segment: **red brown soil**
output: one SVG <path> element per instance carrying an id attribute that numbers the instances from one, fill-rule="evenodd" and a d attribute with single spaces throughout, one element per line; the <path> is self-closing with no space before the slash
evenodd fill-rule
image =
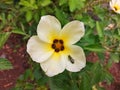
<path id="1" fill-rule="evenodd" d="M 22 36 L 18 35 L 12 34 L 9 38 L 6 43 L 0 51 L 0 57 L 2 58 L 6 58 L 12 63 L 13 67 L 13 69 L 0 71 L 0 90 L 8 90 L 14 86 L 16 82 L 16 81 L 21 74 L 25 71 L 25 69 L 29 68 L 28 67 L 27 60 L 28 62 L 26 52 L 26 47 L 25 43 L 22 39 Z"/>
<path id="2" fill-rule="evenodd" d="M 113 76 L 114 80 L 114 82 L 110 85 L 106 85 L 105 83 L 105 88 L 108 90 L 120 90 L 120 63 L 113 63 L 113 64 L 109 71 L 110 71 Z"/>
<path id="3" fill-rule="evenodd" d="M 14 87 L 17 80 L 20 75 L 24 73 L 25 70 L 29 67 L 28 62 L 28 57 L 26 51 L 26 41 L 25 43 L 22 39 L 23 37 L 19 35 L 12 34 L 9 38 L 6 43 L 0 51 L 0 57 L 5 58 L 6 58 L 12 63 L 13 67 L 13 69 L 0 71 L 0 90 L 10 90 L 10 88 Z M 104 88 L 105 86 L 106 90 L 120 90 L 120 63 L 116 64 L 113 64 L 109 71 L 111 72 L 114 77 L 114 82 L 110 85 L 106 85 L 108 84 L 104 83 Z M 95 62 L 99 59 L 97 55 L 95 54 L 97 53 L 90 53 L 87 57 L 87 61 Z M 105 56 L 106 62 L 109 58 L 109 53 L 105 53 Z"/>

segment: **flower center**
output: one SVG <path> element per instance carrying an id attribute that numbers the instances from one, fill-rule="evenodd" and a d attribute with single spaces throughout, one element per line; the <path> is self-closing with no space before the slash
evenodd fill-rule
<path id="1" fill-rule="evenodd" d="M 55 52 L 63 51 L 64 49 L 64 45 L 62 44 L 64 44 L 63 40 L 55 39 L 54 38 L 53 43 L 51 47 L 55 50 Z"/>
<path id="2" fill-rule="evenodd" d="M 115 4 L 114 8 L 116 11 L 120 10 L 120 6 L 116 5 Z"/>

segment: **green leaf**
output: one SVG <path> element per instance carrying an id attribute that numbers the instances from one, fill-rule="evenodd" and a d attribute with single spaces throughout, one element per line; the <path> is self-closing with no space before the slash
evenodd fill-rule
<path id="1" fill-rule="evenodd" d="M 103 81 L 107 80 L 105 81 L 109 84 L 112 84 L 110 83 L 114 81 L 113 77 L 111 73 L 107 71 L 104 71 L 102 74 L 101 78 Z"/>
<path id="2" fill-rule="evenodd" d="M 120 60 L 119 54 L 120 55 L 119 53 L 111 53 L 110 58 L 110 60 L 111 58 L 113 62 L 114 61 L 116 63 L 118 63 Z"/>
<path id="3" fill-rule="evenodd" d="M 28 80 L 26 79 L 31 78 L 32 81 L 34 77 L 33 78 L 33 74 L 31 69 L 27 69 L 25 72 L 24 76 L 24 80 Z"/>
<path id="4" fill-rule="evenodd" d="M 60 74 L 56 76 L 53 78 L 49 78 L 49 82 L 50 90 L 71 90 L 69 89 L 73 90 L 70 88 L 72 87 L 74 87 L 70 84 L 71 80 L 68 75 L 69 74 L 65 75 L 65 73 L 61 73 L 63 74 Z M 70 85 L 71 87 L 69 87 Z"/>
<path id="5" fill-rule="evenodd" d="M 29 83 L 27 82 L 24 89 L 27 90 L 33 90 L 34 89 L 34 85 L 31 83 Z"/>
<path id="6" fill-rule="evenodd" d="M 20 3 L 19 4 L 24 6 L 25 7 L 27 7 L 27 12 L 28 10 L 28 9 L 33 10 L 33 9 L 37 9 L 38 8 L 36 4 L 35 0 L 27 0 L 29 1 L 24 0 L 20 0 Z M 24 8 L 24 9 L 25 9 L 26 8 Z"/>
<path id="7" fill-rule="evenodd" d="M 66 1 L 68 0 L 59 0 L 59 4 L 60 6 L 68 2 Z"/>
<path id="8" fill-rule="evenodd" d="M 33 16 L 35 21 L 38 22 L 39 22 L 40 17 L 39 14 L 40 13 L 37 13 Z"/>
<path id="9" fill-rule="evenodd" d="M 120 29 L 118 29 L 118 35 L 120 35 Z"/>
<path id="10" fill-rule="evenodd" d="M 115 35 L 117 34 L 113 35 L 113 37 L 119 40 L 120 40 L 120 35 Z"/>
<path id="11" fill-rule="evenodd" d="M 31 5 L 35 4 L 36 1 L 34 0 L 30 0 L 30 3 Z"/>
<path id="12" fill-rule="evenodd" d="M 3 32 L 5 33 L 0 33 L 0 48 L 2 48 L 5 43 L 6 42 L 8 38 L 11 33 L 9 32 Z"/>
<path id="13" fill-rule="evenodd" d="M 77 4 L 76 6 L 77 2 L 76 1 L 78 0 L 69 0 L 69 7 L 71 12 L 72 12 L 77 8 Z"/>
<path id="14" fill-rule="evenodd" d="M 32 12 L 31 11 L 27 11 L 26 14 L 26 21 L 29 22 L 32 18 Z"/>
<path id="15" fill-rule="evenodd" d="M 91 83 L 90 79 L 91 79 L 89 75 L 90 74 L 85 74 L 85 72 L 82 78 L 82 82 L 80 84 L 80 89 L 78 90 L 91 90 L 91 84 L 90 81 Z"/>
<path id="16" fill-rule="evenodd" d="M 55 14 L 58 19 L 59 19 L 63 26 L 64 25 L 68 22 L 66 15 L 67 16 L 63 11 L 57 8 L 55 8 Z"/>
<path id="17" fill-rule="evenodd" d="M 103 31 L 99 22 L 97 20 L 96 24 L 96 28 L 98 33 L 98 35 L 100 38 L 103 37 Z"/>
<path id="18" fill-rule="evenodd" d="M 42 0 L 41 3 L 41 4 L 43 7 L 49 5 L 51 2 L 51 0 Z"/>
<path id="19" fill-rule="evenodd" d="M 38 68 L 36 68 L 33 73 L 34 75 L 34 77 L 36 80 L 40 80 L 38 79 L 43 78 L 40 72 L 39 73 L 40 69 Z"/>
<path id="20" fill-rule="evenodd" d="M 6 24 L 7 23 L 6 20 L 6 14 L 5 13 L 1 13 L 0 16 L 0 20 L 2 21 L 2 25 Z"/>
<path id="21" fill-rule="evenodd" d="M 12 30 L 12 33 L 14 33 L 22 35 L 27 35 L 23 30 L 19 29 L 16 29 Z"/>
<path id="22" fill-rule="evenodd" d="M 77 9 L 81 9 L 84 5 L 84 1 L 86 0 L 69 0 L 68 4 L 69 4 L 70 11 L 72 12 L 76 10 Z"/>
<path id="23" fill-rule="evenodd" d="M 13 17 L 11 14 L 8 14 L 7 19 L 10 21 Z"/>
<path id="24" fill-rule="evenodd" d="M 48 81 L 49 78 L 48 77 L 44 75 L 45 76 L 42 76 L 39 80 L 35 81 L 40 85 L 45 85 Z"/>
<path id="25" fill-rule="evenodd" d="M 19 4 L 24 6 L 29 7 L 30 5 L 31 4 L 27 1 L 23 0 L 21 0 Z"/>
<path id="26" fill-rule="evenodd" d="M 10 64 L 10 60 L 9 62 L 8 60 L 4 58 L 0 58 L 0 70 L 6 70 L 14 68 L 13 67 L 11 63 Z"/>
<path id="27" fill-rule="evenodd" d="M 54 81 L 50 79 L 49 81 L 50 89 L 53 90 L 63 90 L 62 86 L 61 88 L 59 87 L 57 87 L 57 85 L 53 82 Z"/>
<path id="28" fill-rule="evenodd" d="M 91 84 L 94 85 L 97 83 L 99 83 L 101 81 L 101 77 L 103 73 L 103 69 L 99 62 L 98 62 L 94 63 L 94 64 L 91 69 L 92 73 L 92 77 L 93 77 L 91 80 Z"/>
<path id="29" fill-rule="evenodd" d="M 103 47 L 97 44 L 92 44 L 94 45 L 89 45 L 84 47 L 84 49 L 89 50 L 87 51 L 99 52 L 104 52 L 105 50 Z"/>

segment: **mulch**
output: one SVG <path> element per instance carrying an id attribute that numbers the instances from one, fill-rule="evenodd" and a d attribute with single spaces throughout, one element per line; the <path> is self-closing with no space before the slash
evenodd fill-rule
<path id="1" fill-rule="evenodd" d="M 13 67 L 13 69 L 0 71 L 0 90 L 10 90 L 10 88 L 14 87 L 19 76 L 24 73 L 27 68 L 29 68 L 28 59 L 28 54 L 26 52 L 26 43 L 23 39 L 22 40 L 23 36 L 14 34 L 11 34 L 11 35 L 5 44 L 1 50 L 0 48 L 0 57 L 2 58 L 6 58 L 12 63 Z M 113 64 L 109 71 L 110 71 L 114 78 L 114 81 L 111 85 L 107 85 L 105 82 L 103 85 L 106 89 L 107 90 L 120 90 L 120 63 L 115 64 L 114 62 Z M 96 53 L 90 53 L 87 57 L 87 61 L 93 60 L 92 61 L 92 62 L 96 62 L 97 59 L 98 61 L 98 55 L 97 57 Z M 109 60 L 109 53 L 105 53 L 105 59 Z"/>

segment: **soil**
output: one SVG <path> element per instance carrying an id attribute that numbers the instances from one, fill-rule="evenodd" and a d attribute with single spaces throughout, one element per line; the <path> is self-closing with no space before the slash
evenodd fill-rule
<path id="1" fill-rule="evenodd" d="M 0 57 L 2 58 L 6 58 L 12 63 L 13 67 L 13 69 L 0 71 L 0 90 L 8 90 L 14 86 L 16 82 L 16 81 L 18 78 L 28 67 L 29 66 L 27 62 L 28 61 L 28 57 L 26 53 L 26 47 L 25 43 L 22 39 L 22 36 L 18 35 L 12 34 L 9 38 L 6 43 L 0 51 Z"/>
<path id="2" fill-rule="evenodd" d="M 10 90 L 10 88 L 14 87 L 19 76 L 24 73 L 27 68 L 29 68 L 28 59 L 28 54 L 26 52 L 26 42 L 25 42 L 21 39 L 24 38 L 20 35 L 12 34 L 11 35 L 3 47 L 0 51 L 0 57 L 5 58 L 6 58 L 12 63 L 13 67 L 13 69 L 0 71 L 0 90 Z M 107 90 L 120 90 L 120 63 L 116 63 L 118 64 L 113 64 L 109 71 L 111 72 L 111 73 L 114 77 L 114 82 L 110 85 L 105 84 L 107 83 L 103 83 L 103 85 L 106 89 Z M 87 57 L 87 61 L 96 62 L 97 59 L 98 61 L 98 55 L 97 57 L 96 53 L 90 53 Z M 105 53 L 105 58 L 107 62 L 109 58 L 109 53 Z"/>

